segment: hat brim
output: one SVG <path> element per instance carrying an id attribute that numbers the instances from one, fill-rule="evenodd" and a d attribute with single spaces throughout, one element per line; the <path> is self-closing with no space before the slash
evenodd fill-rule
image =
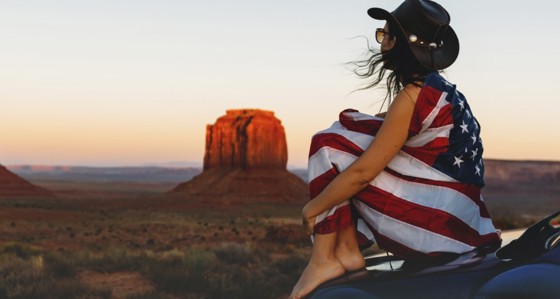
<path id="1" fill-rule="evenodd" d="M 457 59 L 459 52 L 459 41 L 455 31 L 449 25 L 442 39 L 443 46 L 434 50 L 430 50 L 430 48 L 426 47 L 417 46 L 411 43 L 407 40 L 409 47 L 418 61 L 424 66 L 429 69 L 436 70 L 442 70 L 450 66 Z M 396 24 L 404 35 L 406 32 L 398 20 L 389 12 L 381 8 L 370 8 L 367 12 L 371 18 L 379 20 L 384 20 L 390 23 Z"/>
<path id="2" fill-rule="evenodd" d="M 391 14 L 391 13 L 383 9 L 379 8 L 369 8 L 367 12 L 369 16 L 375 19 L 380 20 L 386 20 L 390 19 L 394 20 L 394 18 Z"/>

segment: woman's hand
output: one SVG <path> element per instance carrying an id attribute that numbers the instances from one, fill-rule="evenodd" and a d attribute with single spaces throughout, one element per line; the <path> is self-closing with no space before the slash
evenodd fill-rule
<path id="1" fill-rule="evenodd" d="M 303 229 L 306 235 L 313 235 L 314 231 L 314 227 L 316 219 L 316 216 L 312 215 L 310 212 L 310 205 L 311 201 L 302 209 L 302 221 Z"/>
<path id="2" fill-rule="evenodd" d="M 302 221 L 304 233 L 309 236 L 314 234 L 314 229 L 316 217 L 312 217 L 308 218 L 304 216 L 302 218 L 303 221 Z"/>

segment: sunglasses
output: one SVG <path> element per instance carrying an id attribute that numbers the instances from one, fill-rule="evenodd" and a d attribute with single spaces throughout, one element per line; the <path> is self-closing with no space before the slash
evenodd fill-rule
<path id="1" fill-rule="evenodd" d="M 376 41 L 380 44 L 381 44 L 386 36 L 389 36 L 389 33 L 387 32 L 382 28 L 377 28 L 375 33 Z"/>

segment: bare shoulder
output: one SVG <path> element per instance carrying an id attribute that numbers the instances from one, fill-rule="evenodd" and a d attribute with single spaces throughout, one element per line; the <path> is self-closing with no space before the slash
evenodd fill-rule
<path id="1" fill-rule="evenodd" d="M 415 108 L 417 99 L 421 91 L 421 87 L 413 84 L 409 84 L 400 91 L 390 105 L 386 115 L 385 120 L 388 123 L 400 123 L 402 120 L 402 125 L 408 127 L 409 122 L 412 116 L 413 112 Z"/>
<path id="2" fill-rule="evenodd" d="M 419 93 L 420 95 L 421 87 L 414 84 L 408 84 L 398 93 L 395 99 L 395 101 L 406 101 L 411 102 L 414 104 L 416 103 Z"/>

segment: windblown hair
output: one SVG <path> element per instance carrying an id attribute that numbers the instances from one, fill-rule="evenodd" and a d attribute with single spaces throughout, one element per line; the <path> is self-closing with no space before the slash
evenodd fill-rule
<path id="1" fill-rule="evenodd" d="M 386 38 L 396 38 L 396 44 L 389 50 L 383 53 L 378 49 L 371 47 L 368 41 L 368 55 L 366 59 L 352 62 L 355 67 L 353 72 L 359 77 L 365 79 L 373 79 L 358 90 L 363 90 L 377 87 L 383 83 L 387 91 L 386 95 L 383 101 L 382 108 L 387 102 L 387 108 L 392 100 L 400 91 L 405 85 L 412 84 L 418 85 L 417 81 L 423 81 L 428 73 L 433 71 L 428 69 L 418 62 L 408 45 L 405 37 L 397 25 L 388 22 L 390 35 Z"/>

